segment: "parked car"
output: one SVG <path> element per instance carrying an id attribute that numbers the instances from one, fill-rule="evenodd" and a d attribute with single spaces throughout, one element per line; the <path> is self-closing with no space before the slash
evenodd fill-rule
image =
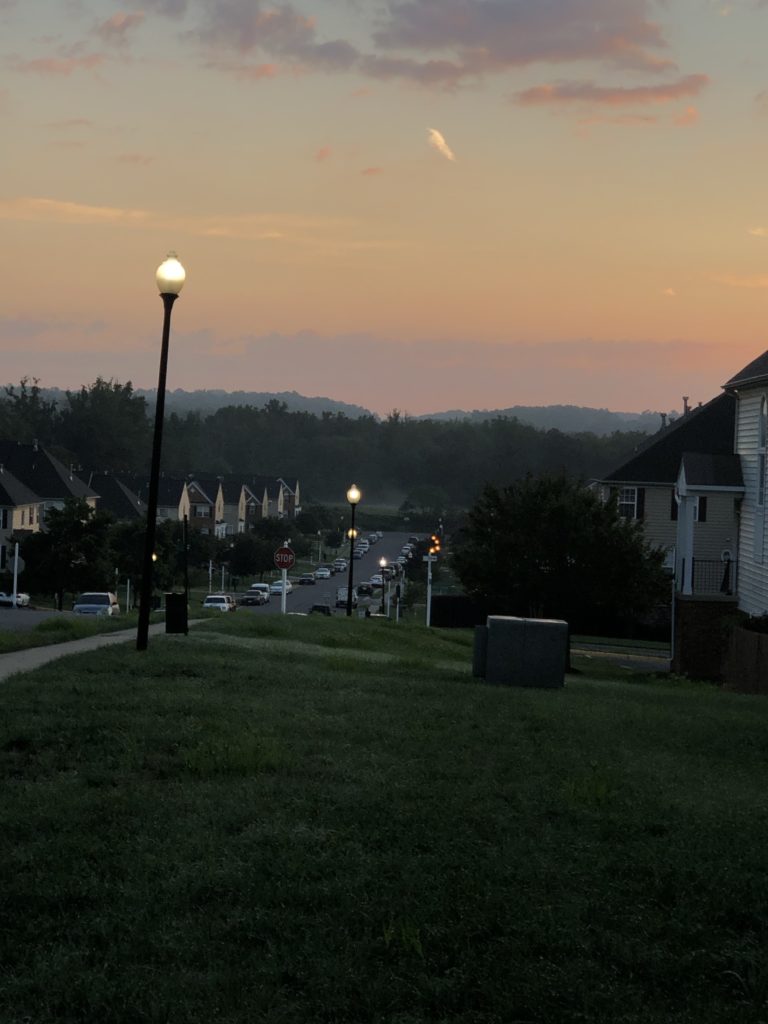
<path id="1" fill-rule="evenodd" d="M 327 616 L 331 616 L 333 613 L 333 611 L 330 604 L 313 604 L 310 609 L 309 614 L 315 613 L 320 614 Z"/>
<path id="2" fill-rule="evenodd" d="M 376 587 L 382 587 L 384 582 L 383 578 L 381 574 L 376 574 L 370 577 L 370 584 Z"/>
<path id="3" fill-rule="evenodd" d="M 250 585 L 248 593 L 251 594 L 259 593 L 263 595 L 264 599 L 263 603 L 269 603 L 270 597 L 270 584 L 263 582 L 255 582 Z"/>
<path id="4" fill-rule="evenodd" d="M 358 585 L 356 589 L 359 596 L 371 596 L 373 592 L 373 586 L 369 583 L 363 582 Z"/>
<path id="5" fill-rule="evenodd" d="M 300 575 L 298 582 L 299 585 L 315 585 L 316 581 L 314 573 L 308 572 L 310 573 L 304 573 Z"/>
<path id="6" fill-rule="evenodd" d="M 241 606 L 260 606 L 269 602 L 269 589 L 267 584 L 267 591 L 255 590 L 250 590 L 238 598 L 238 604 Z"/>
<path id="7" fill-rule="evenodd" d="M 212 594 L 206 596 L 202 604 L 203 609 L 217 610 L 221 612 L 233 612 L 237 610 L 237 605 L 232 595 L 226 594 Z"/>
<path id="8" fill-rule="evenodd" d="M 0 607 L 27 607 L 30 603 L 30 595 L 26 593 L 17 592 L 15 600 L 13 594 L 2 592 L 0 592 Z"/>
<path id="9" fill-rule="evenodd" d="M 335 568 L 337 572 L 342 572 L 347 569 L 348 563 L 346 559 L 342 558 L 337 558 L 333 563 Z"/>
<path id="10" fill-rule="evenodd" d="M 322 566 L 317 568 L 314 575 L 316 580 L 323 579 L 329 579 L 333 574 L 335 570 L 333 570 L 329 567 Z"/>
<path id="11" fill-rule="evenodd" d="M 283 591 L 283 584 L 282 580 L 275 580 L 270 586 L 270 594 L 275 595 L 282 595 Z M 290 580 L 286 580 L 286 588 L 285 590 L 286 596 L 292 592 L 293 588 L 292 584 Z"/>
<path id="12" fill-rule="evenodd" d="M 78 596 L 73 606 L 73 611 L 78 614 L 85 614 L 103 616 L 115 616 L 120 614 L 120 607 L 116 595 L 111 592 L 84 592 Z"/>
<path id="13" fill-rule="evenodd" d="M 348 587 L 341 587 L 337 589 L 336 598 L 336 607 L 346 608 L 348 596 Z M 356 609 L 358 602 L 358 590 L 354 587 L 352 589 L 352 607 Z"/>

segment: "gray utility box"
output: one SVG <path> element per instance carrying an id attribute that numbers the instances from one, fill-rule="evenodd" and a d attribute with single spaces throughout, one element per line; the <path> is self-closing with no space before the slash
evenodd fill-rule
<path id="1" fill-rule="evenodd" d="M 489 616 L 485 627 L 476 627 L 473 663 L 473 674 L 493 684 L 544 688 L 563 688 L 568 654 L 568 624 L 561 620 L 527 619 L 508 616 Z"/>

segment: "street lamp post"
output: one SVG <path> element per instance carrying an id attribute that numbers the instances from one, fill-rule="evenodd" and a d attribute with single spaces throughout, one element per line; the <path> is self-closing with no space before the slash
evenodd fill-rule
<path id="1" fill-rule="evenodd" d="M 164 308 L 164 314 L 160 364 L 156 404 L 151 466 L 147 507 L 147 518 L 136 647 L 140 651 L 147 650 L 152 587 L 153 553 L 155 540 L 160 466 L 171 315 L 172 307 L 184 284 L 185 272 L 175 253 L 171 252 L 157 270 L 156 278 Z"/>
<path id="2" fill-rule="evenodd" d="M 360 491 L 354 483 L 347 492 L 346 497 L 351 509 L 351 520 L 349 534 L 350 543 L 349 558 L 348 579 L 346 617 L 351 617 L 352 613 L 353 571 L 354 560 L 353 562 L 354 544 L 356 535 L 355 524 L 355 513 L 357 504 L 360 502 L 362 495 Z"/>
<path id="3" fill-rule="evenodd" d="M 388 563 L 386 557 L 382 556 L 379 560 L 380 571 L 382 580 L 381 611 L 383 614 L 385 610 L 385 601 L 384 576 L 385 568 Z M 386 601 L 386 614 L 389 615 L 389 600 L 388 602 L 390 581 L 387 578 Z"/>

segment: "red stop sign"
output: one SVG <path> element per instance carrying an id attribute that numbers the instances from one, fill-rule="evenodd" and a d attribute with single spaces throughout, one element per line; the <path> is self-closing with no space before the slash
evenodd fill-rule
<path id="1" fill-rule="evenodd" d="M 282 570 L 290 570 L 295 565 L 295 553 L 289 546 L 282 546 L 275 551 L 274 556 L 274 563 L 277 569 Z"/>

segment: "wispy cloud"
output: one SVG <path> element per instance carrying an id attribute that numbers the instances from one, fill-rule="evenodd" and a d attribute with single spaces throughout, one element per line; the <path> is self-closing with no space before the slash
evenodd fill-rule
<path id="1" fill-rule="evenodd" d="M 118 12 L 99 24 L 94 31 L 104 42 L 115 44 L 121 44 L 125 42 L 129 32 L 137 28 L 144 21 L 145 15 L 141 10 L 133 12 Z"/>
<path id="2" fill-rule="evenodd" d="M 334 250 L 338 252 L 351 251 L 357 252 L 402 247 L 400 242 L 384 239 L 365 237 L 362 225 L 352 219 L 308 216 L 292 213 L 243 213 L 225 216 L 207 214 L 168 216 L 154 210 L 100 206 L 43 197 L 20 197 L 0 201 L 0 221 L 30 222 L 74 226 L 105 226 L 129 229 L 160 229 L 181 236 L 227 239 L 264 243 L 280 243 L 311 252 Z"/>
<path id="3" fill-rule="evenodd" d="M 749 234 L 758 237 L 768 237 L 768 228 L 762 227 L 755 227 L 747 229 Z"/>
<path id="4" fill-rule="evenodd" d="M 328 145 L 324 145 L 315 152 L 314 158 L 316 162 L 325 162 L 332 156 L 332 148 Z"/>
<path id="5" fill-rule="evenodd" d="M 679 126 L 690 126 L 697 123 L 699 119 L 699 114 L 698 109 L 694 106 L 688 106 L 674 119 L 674 123 Z"/>
<path id="6" fill-rule="evenodd" d="M 59 76 L 68 76 L 79 70 L 92 71 L 104 64 L 104 57 L 100 54 L 87 54 L 81 56 L 59 57 L 48 57 L 25 60 L 15 60 L 12 64 L 13 69 L 19 72 Z"/>
<path id="7" fill-rule="evenodd" d="M 675 101 L 683 97 L 699 94 L 710 83 L 707 75 L 697 74 L 683 77 L 674 82 L 648 86 L 620 87 L 599 86 L 591 82 L 563 82 L 538 86 L 517 93 L 516 101 L 523 106 L 549 105 L 567 106 L 572 105 L 624 106 L 663 104 Z"/>
<path id="8" fill-rule="evenodd" d="M 768 288 L 768 275 L 740 275 L 727 274 L 723 275 L 714 275 L 713 279 L 715 282 L 728 287 L 744 289 L 764 289 Z"/>
<path id="9" fill-rule="evenodd" d="M 662 294 L 667 297 L 672 298 L 676 297 L 678 292 L 673 288 L 670 287 L 663 289 Z"/>
<path id="10" fill-rule="evenodd" d="M 118 155 L 117 158 L 118 162 L 128 164 L 147 166 L 153 162 L 153 158 L 147 154 L 136 152 L 126 152 Z"/>
<path id="11" fill-rule="evenodd" d="M 441 132 L 433 128 L 427 129 L 428 139 L 428 144 L 431 146 L 447 160 L 452 161 L 456 160 L 455 154 L 449 146 Z"/>
<path id="12" fill-rule="evenodd" d="M 95 206 L 68 201 L 63 201 L 40 197 L 22 197 L 10 200 L 0 200 L 0 220 L 13 221 L 49 222 L 64 224 L 87 225 L 143 224 L 148 222 L 150 215 L 146 210 Z"/>
<path id="13" fill-rule="evenodd" d="M 372 166 L 364 169 L 360 172 L 362 176 L 372 177 L 379 176 L 383 174 L 383 168 L 379 167 Z"/>

